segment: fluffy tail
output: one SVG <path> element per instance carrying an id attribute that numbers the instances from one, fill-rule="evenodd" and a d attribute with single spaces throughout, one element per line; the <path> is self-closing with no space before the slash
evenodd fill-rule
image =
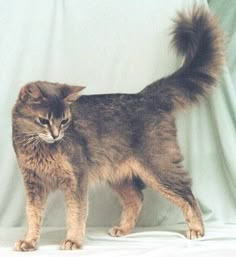
<path id="1" fill-rule="evenodd" d="M 146 98 L 153 99 L 152 104 L 154 101 L 158 108 L 163 108 L 169 111 L 184 107 L 192 103 L 198 102 L 199 98 L 206 95 L 213 86 L 217 83 L 223 67 L 224 59 L 224 35 L 219 26 L 216 18 L 210 11 L 203 7 L 194 7 L 192 11 L 187 13 L 178 13 L 172 33 L 173 37 L 172 43 L 176 49 L 178 54 L 184 56 L 184 62 L 181 68 L 171 75 L 153 83 L 139 93 Z"/>

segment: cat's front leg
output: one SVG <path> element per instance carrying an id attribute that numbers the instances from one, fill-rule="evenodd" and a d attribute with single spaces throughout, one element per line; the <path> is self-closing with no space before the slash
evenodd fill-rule
<path id="1" fill-rule="evenodd" d="M 67 235 L 65 240 L 61 243 L 60 250 L 73 250 L 78 249 L 82 247 L 83 240 L 85 232 L 85 228 L 87 216 L 87 185 L 88 183 L 86 175 L 81 175 L 76 178 L 73 178 L 71 182 L 65 190 L 65 198 L 67 218 Z"/>
<path id="2" fill-rule="evenodd" d="M 43 213 L 47 197 L 47 194 L 44 186 L 40 178 L 36 175 L 34 171 L 25 169 L 22 171 L 23 175 L 26 192 L 26 211 L 28 227 L 24 240 L 20 240 L 15 243 L 15 251 L 32 251 L 37 249 L 37 245 L 40 235 L 40 231 Z"/>

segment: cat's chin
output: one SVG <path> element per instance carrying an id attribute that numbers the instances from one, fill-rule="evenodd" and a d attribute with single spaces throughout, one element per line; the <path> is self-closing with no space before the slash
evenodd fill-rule
<path id="1" fill-rule="evenodd" d="M 48 141 L 44 140 L 45 143 L 49 144 L 53 144 L 59 141 L 57 140 L 52 140 Z"/>
<path id="2" fill-rule="evenodd" d="M 58 142 L 62 139 L 61 138 L 59 139 L 50 140 L 46 140 L 44 139 L 43 141 L 48 144 L 53 144 Z"/>

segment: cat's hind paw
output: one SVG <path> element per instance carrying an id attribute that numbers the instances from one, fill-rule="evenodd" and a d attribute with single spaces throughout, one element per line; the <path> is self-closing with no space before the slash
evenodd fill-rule
<path id="1" fill-rule="evenodd" d="M 130 233 L 132 231 L 125 229 L 124 229 L 121 227 L 115 226 L 111 228 L 108 232 L 109 235 L 113 237 L 119 237 L 124 236 Z"/>
<path id="2" fill-rule="evenodd" d="M 196 239 L 200 238 L 204 236 L 204 232 L 198 230 L 188 229 L 190 230 L 186 231 L 186 237 L 189 239 Z"/>

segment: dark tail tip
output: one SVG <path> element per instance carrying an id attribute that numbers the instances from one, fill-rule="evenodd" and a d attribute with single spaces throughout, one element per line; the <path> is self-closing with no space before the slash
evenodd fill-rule
<path id="1" fill-rule="evenodd" d="M 212 69 L 214 69 L 213 73 L 219 73 L 223 66 L 225 49 L 224 48 L 224 33 L 220 28 L 219 23 L 217 18 L 207 7 L 203 6 L 195 6 L 191 10 L 182 12 L 178 12 L 177 16 L 174 20 L 175 24 L 172 31 L 172 43 L 177 51 L 178 54 L 185 57 L 185 65 L 189 65 L 190 63 L 194 62 L 194 68 L 207 68 L 208 70 L 212 70 L 209 66 L 213 65 Z"/>

